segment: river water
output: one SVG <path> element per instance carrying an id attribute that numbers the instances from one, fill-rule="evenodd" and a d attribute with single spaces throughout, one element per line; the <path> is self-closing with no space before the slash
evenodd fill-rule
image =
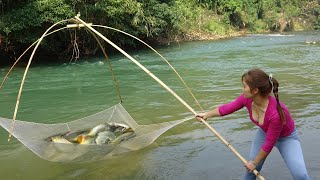
<path id="1" fill-rule="evenodd" d="M 250 68 L 258 67 L 273 75 L 280 83 L 280 99 L 288 106 L 295 121 L 300 137 L 307 168 L 312 179 L 320 179 L 319 133 L 320 129 L 320 69 L 320 31 L 315 31 L 278 34 L 254 34 L 225 40 L 192 42 L 173 44 L 157 49 L 177 70 L 189 86 L 205 111 L 232 100 L 241 94 L 241 75 Z M 98 179 L 218 179 L 241 179 L 245 171 L 242 162 L 210 131 L 202 124 L 194 120 L 190 120 L 171 129 L 162 135 L 151 145 L 143 149 L 99 161 L 78 163 L 56 163 L 42 160 L 16 140 L 7 143 L 8 132 L 0 128 L 0 173 L 1 179 Z M 44 65 L 32 64 L 26 80 L 18 112 L 17 119 L 34 122 L 51 123 L 68 122 L 98 112 L 119 102 L 108 66 L 103 57 L 99 58 L 81 59 L 73 63 L 55 64 Z M 193 115 L 176 99 L 134 64 L 122 55 L 109 55 L 120 89 L 124 107 L 139 124 L 151 124 L 181 119 Z M 247 158 L 253 136 L 257 128 L 250 122 L 245 109 L 228 116 L 212 119 L 208 121 L 241 155 Z M 164 61 L 150 50 L 141 50 L 130 54 L 163 81 L 193 108 L 198 112 L 202 112 L 183 85 Z M 20 66 L 14 69 L 0 93 L 0 117 L 12 118 L 20 83 L 25 68 Z M 266 161 L 261 174 L 267 179 L 293 179 L 276 147 Z M 0 67 L 0 74 L 2 79 L 10 67 Z M 305 41 L 317 41 L 317 44 L 309 44 Z"/>

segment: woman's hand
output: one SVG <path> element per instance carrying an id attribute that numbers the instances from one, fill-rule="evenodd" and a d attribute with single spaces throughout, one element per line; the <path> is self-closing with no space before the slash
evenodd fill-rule
<path id="1" fill-rule="evenodd" d="M 206 118 L 220 116 L 220 114 L 218 108 L 215 108 L 214 110 L 202 113 L 197 114 L 196 117 L 198 121 L 201 121 L 201 119 L 206 120 L 208 119 Z"/>
<path id="2" fill-rule="evenodd" d="M 202 120 L 200 119 L 207 120 L 208 116 L 207 113 L 200 113 L 196 115 L 197 120 L 200 121 Z"/>
<path id="3" fill-rule="evenodd" d="M 245 163 L 245 165 L 244 165 L 246 169 L 250 172 L 251 172 L 256 169 L 256 163 L 255 165 L 254 161 L 250 161 L 252 160 L 248 161 L 249 162 Z"/>

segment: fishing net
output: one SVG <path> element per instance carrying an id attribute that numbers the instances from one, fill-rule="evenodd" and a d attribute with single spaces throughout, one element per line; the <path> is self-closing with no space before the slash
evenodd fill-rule
<path id="1" fill-rule="evenodd" d="M 12 135 L 37 155 L 45 160 L 57 162 L 80 161 L 88 161 L 102 159 L 110 156 L 141 149 L 153 143 L 159 136 L 172 127 L 192 118 L 192 117 L 179 120 L 156 124 L 144 125 L 139 125 L 129 114 L 120 103 L 109 108 L 97 113 L 80 119 L 65 123 L 49 124 L 36 123 L 16 120 L 15 124 L 15 128 Z M 59 143 L 48 140 L 48 138 L 69 132 L 81 132 L 89 130 L 104 123 L 115 124 L 124 124 L 129 126 L 134 133 L 134 137 L 122 141 L 117 143 L 107 143 L 99 144 L 93 143 L 89 144 L 67 143 Z M 0 118 L 0 125 L 9 132 L 12 120 L 4 118 Z"/>
<path id="2" fill-rule="evenodd" d="M 0 125 L 9 132 L 9 141 L 12 134 L 16 138 L 23 144 L 40 157 L 47 160 L 59 162 L 76 161 L 87 161 L 99 159 L 118 154 L 140 149 L 149 145 L 162 134 L 174 126 L 179 124 L 194 117 L 156 124 L 144 125 L 138 125 L 121 104 L 118 104 L 102 111 L 87 117 L 65 123 L 49 124 L 38 123 L 16 120 L 16 116 L 18 111 L 19 101 L 17 100 L 14 114 L 12 119 L 0 118 Z M 75 28 L 86 27 L 92 35 L 97 41 L 107 61 L 112 74 L 112 78 L 116 87 L 120 102 L 122 102 L 122 100 L 116 79 L 112 69 L 111 63 L 108 59 L 103 47 L 98 38 L 98 36 L 115 48 L 138 66 L 170 93 L 175 97 L 194 114 L 197 114 L 190 106 L 159 79 L 131 56 L 100 33 L 91 27 L 92 26 L 82 21 L 78 15 L 74 18 L 57 22 L 53 25 L 21 55 L 11 68 L 1 84 L 0 90 L 12 69 L 21 57 L 33 46 L 35 46 L 27 64 L 24 75 L 22 79 L 17 99 L 20 99 L 23 87 L 27 73 L 34 55 L 43 38 L 53 33 L 66 28 Z M 136 39 L 145 44 L 165 60 L 167 63 L 178 76 L 189 91 L 191 95 L 195 98 L 181 77 L 170 64 L 167 60 L 151 47 L 139 39 L 125 32 L 119 31 Z M 65 27 L 51 31 L 56 25 L 65 23 L 67 22 L 77 22 L 77 24 L 69 24 Z M 93 135 L 90 133 L 99 126 L 105 129 Z M 71 142 L 68 138 L 70 134 L 77 135 Z M 119 128 L 125 128 L 121 130 L 114 133 Z M 105 128 L 111 126 L 111 131 Z M 81 143 L 84 141 L 86 142 L 90 140 L 90 143 Z M 100 26 L 99 27 L 109 28 L 110 27 Z M 108 136 L 113 133 L 113 137 Z M 201 108 L 200 104 L 196 101 L 200 107 Z M 106 138 L 101 140 L 102 137 Z"/>

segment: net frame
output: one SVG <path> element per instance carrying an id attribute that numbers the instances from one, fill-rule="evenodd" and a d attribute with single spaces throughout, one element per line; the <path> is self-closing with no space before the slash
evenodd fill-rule
<path id="1" fill-rule="evenodd" d="M 103 159 L 112 156 L 127 152 L 141 149 L 151 144 L 162 134 L 171 128 L 194 117 L 191 117 L 180 120 L 166 122 L 157 124 L 143 125 L 139 125 L 124 108 L 121 103 L 115 105 L 97 113 L 75 120 L 69 122 L 52 124 L 47 124 L 16 120 L 15 128 L 12 134 L 13 136 L 34 153 L 41 158 L 49 161 L 58 162 L 81 161 L 90 161 Z M 135 137 L 116 144 L 78 144 L 74 143 L 70 144 L 57 143 L 46 140 L 50 137 L 69 132 L 82 131 L 90 129 L 103 123 L 118 123 L 125 124 L 132 128 L 135 134 Z M 0 125 L 9 132 L 10 130 L 11 119 L 4 118 L 0 118 Z"/>

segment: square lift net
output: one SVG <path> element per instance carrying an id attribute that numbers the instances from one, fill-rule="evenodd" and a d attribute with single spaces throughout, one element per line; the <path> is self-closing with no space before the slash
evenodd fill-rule
<path id="1" fill-rule="evenodd" d="M 138 125 L 136 122 L 124 108 L 120 103 L 107 109 L 89 116 L 66 123 L 48 124 L 38 123 L 16 120 L 14 129 L 12 135 L 37 155 L 43 159 L 56 162 L 81 161 L 89 161 L 102 159 L 111 156 L 127 152 L 141 149 L 151 144 L 162 134 L 171 128 L 194 117 L 191 117 L 179 120 L 155 124 L 145 125 Z M 52 141 L 48 141 L 47 139 L 58 134 L 62 134 L 73 131 L 74 132 L 86 130 L 104 123 L 120 123 L 129 126 L 135 134 L 134 137 L 116 144 L 82 144 L 72 143 L 68 144 L 64 143 L 57 143 Z M 12 120 L 13 119 L 1 118 L 0 116 L 0 125 L 9 132 Z"/>

